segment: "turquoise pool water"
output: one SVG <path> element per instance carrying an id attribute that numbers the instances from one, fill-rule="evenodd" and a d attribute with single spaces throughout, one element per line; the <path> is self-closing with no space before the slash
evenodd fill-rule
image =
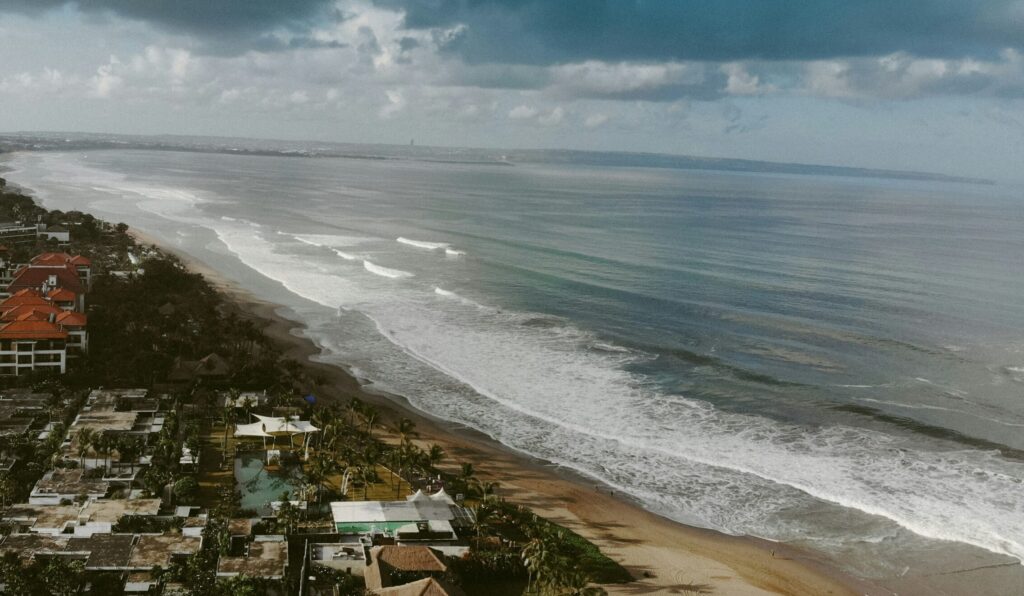
<path id="1" fill-rule="evenodd" d="M 302 477 L 301 469 L 297 461 L 286 457 L 275 469 L 268 471 L 266 465 L 265 452 L 243 452 L 236 457 L 234 467 L 235 479 L 242 496 L 241 501 L 242 508 L 255 510 L 262 515 L 271 513 L 270 502 L 280 500 L 283 492 L 288 491 L 290 495 L 300 484 Z"/>

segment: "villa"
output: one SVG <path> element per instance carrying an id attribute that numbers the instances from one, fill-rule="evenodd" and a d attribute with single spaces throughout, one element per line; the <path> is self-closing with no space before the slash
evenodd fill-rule
<path id="1" fill-rule="evenodd" d="M 412 537 L 433 538 L 442 542 L 455 541 L 457 530 L 471 527 L 475 523 L 472 511 L 456 504 L 443 490 L 433 495 L 418 492 L 404 501 L 347 501 L 330 503 L 335 530 L 341 534 L 365 534 L 390 536 L 400 540 L 405 536 Z"/>

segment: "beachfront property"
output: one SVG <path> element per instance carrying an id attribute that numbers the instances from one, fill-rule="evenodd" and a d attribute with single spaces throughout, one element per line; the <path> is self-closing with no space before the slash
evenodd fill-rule
<path id="1" fill-rule="evenodd" d="M 431 496 L 419 491 L 402 501 L 339 501 L 330 503 L 332 518 L 335 529 L 339 534 L 350 534 L 388 537 L 398 542 L 425 542 L 452 543 L 457 541 L 457 531 L 473 527 L 474 519 L 472 510 L 458 505 L 443 489 Z"/>
<path id="2" fill-rule="evenodd" d="M 5 263 L 3 271 L 11 277 L 4 289 L 0 306 L 0 376 L 16 376 L 37 371 L 62 374 L 66 372 L 69 361 L 88 352 L 87 316 L 84 312 L 86 291 L 92 284 L 91 260 L 82 256 L 73 256 L 66 253 L 43 253 L 33 258 L 28 264 L 12 267 Z"/>
<path id="3" fill-rule="evenodd" d="M 430 548 L 423 546 L 376 546 L 368 550 L 364 575 L 366 589 L 376 594 L 462 594 L 461 590 L 444 584 L 441 579 L 448 568 L 444 561 L 444 555 Z"/>
<path id="4" fill-rule="evenodd" d="M 40 241 L 56 240 L 59 246 L 66 246 L 70 241 L 70 232 L 65 226 L 55 226 L 49 227 L 43 223 L 34 224 L 22 222 L 0 222 L 0 242 L 10 246 L 21 244 L 35 244 Z"/>

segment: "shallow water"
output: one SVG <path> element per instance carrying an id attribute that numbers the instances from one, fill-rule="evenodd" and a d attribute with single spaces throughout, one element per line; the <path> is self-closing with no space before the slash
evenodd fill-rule
<path id="1" fill-rule="evenodd" d="M 829 553 L 859 575 L 892 579 L 946 560 L 996 564 L 1024 557 L 1024 300 L 1024 210 L 1019 189 L 946 183 L 542 164 L 507 166 L 107 150 L 88 154 L 19 154 L 8 178 L 36 190 L 49 208 L 77 208 L 130 223 L 203 260 L 264 298 L 286 305 L 309 326 L 327 361 L 342 363 L 429 413 L 473 426 L 512 447 L 573 468 L 635 496 L 652 509 L 681 521 L 800 544 Z"/>
<path id="2" fill-rule="evenodd" d="M 241 508 L 256 510 L 261 516 L 272 513 L 271 502 L 281 500 L 283 493 L 288 492 L 293 499 L 292 491 L 298 488 L 301 477 L 301 471 L 297 462 L 286 460 L 272 470 L 266 470 L 266 452 L 240 452 L 234 462 L 234 474 L 237 487 L 241 494 Z"/>

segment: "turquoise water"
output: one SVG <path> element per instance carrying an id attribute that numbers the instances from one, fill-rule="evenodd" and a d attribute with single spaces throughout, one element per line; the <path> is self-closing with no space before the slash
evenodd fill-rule
<path id="1" fill-rule="evenodd" d="M 341 364 L 427 412 L 477 428 L 505 444 L 596 478 L 676 520 L 803 545 L 831 554 L 862 576 L 890 578 L 952 566 L 949 560 L 998 565 L 1024 558 L 1024 211 L 1020 188 L 949 183 L 559 164 L 480 165 L 402 160 L 314 159 L 136 151 L 107 151 L 84 154 L 21 154 L 8 178 L 36 190 L 50 208 L 78 208 L 131 223 L 202 260 L 307 324 L 326 361 Z"/>
<path id="2" fill-rule="evenodd" d="M 238 455 L 235 460 L 234 471 L 236 485 L 242 496 L 240 505 L 244 509 L 253 509 L 263 516 L 272 512 L 269 502 L 281 500 L 282 493 L 286 491 L 294 498 L 292 492 L 299 487 L 302 476 L 299 464 L 287 458 L 275 469 L 269 472 L 265 467 L 265 452 L 245 452 Z"/>

